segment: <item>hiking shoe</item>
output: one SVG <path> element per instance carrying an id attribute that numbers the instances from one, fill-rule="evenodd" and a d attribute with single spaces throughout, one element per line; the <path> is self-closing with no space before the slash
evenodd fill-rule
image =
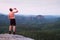
<path id="1" fill-rule="evenodd" d="M 11 34 L 11 31 L 9 31 L 9 34 Z"/>
<path id="2" fill-rule="evenodd" d="M 14 35 L 17 33 L 13 32 Z"/>

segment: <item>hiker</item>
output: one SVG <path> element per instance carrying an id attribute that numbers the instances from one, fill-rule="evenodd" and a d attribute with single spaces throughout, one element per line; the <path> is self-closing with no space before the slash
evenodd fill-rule
<path id="1" fill-rule="evenodd" d="M 8 17 L 10 21 L 9 32 L 9 34 L 11 34 L 13 29 L 13 34 L 17 33 L 16 32 L 16 23 L 14 13 L 17 13 L 19 11 L 15 8 L 12 9 L 11 7 L 9 10 L 10 11 Z"/>

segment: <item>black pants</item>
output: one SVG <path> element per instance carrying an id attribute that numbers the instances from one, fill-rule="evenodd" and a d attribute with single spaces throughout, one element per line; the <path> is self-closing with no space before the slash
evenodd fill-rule
<path id="1" fill-rule="evenodd" d="M 16 23 L 15 19 L 10 19 L 10 25 L 15 26 L 16 26 Z"/>

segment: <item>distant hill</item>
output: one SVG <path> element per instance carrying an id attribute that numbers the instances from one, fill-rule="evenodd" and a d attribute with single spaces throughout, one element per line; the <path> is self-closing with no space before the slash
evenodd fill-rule
<path id="1" fill-rule="evenodd" d="M 48 23 L 52 23 L 56 21 L 58 21 L 56 20 L 60 17 L 50 16 L 45 16 L 41 15 L 31 16 L 26 16 L 16 15 L 16 21 L 17 25 L 22 24 L 37 24 Z M 7 15 L 0 14 L 0 25 L 9 25 L 9 20 Z"/>
<path id="2" fill-rule="evenodd" d="M 7 15 L 1 14 L 0 15 L 0 26 L 3 25 L 8 25 L 9 23 L 9 21 Z"/>

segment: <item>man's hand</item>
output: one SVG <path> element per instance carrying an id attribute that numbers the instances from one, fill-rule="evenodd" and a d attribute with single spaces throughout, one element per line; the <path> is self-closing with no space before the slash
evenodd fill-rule
<path id="1" fill-rule="evenodd" d="M 15 10 L 14 13 L 15 13 L 19 12 L 18 11 L 15 7 L 14 10 Z"/>

